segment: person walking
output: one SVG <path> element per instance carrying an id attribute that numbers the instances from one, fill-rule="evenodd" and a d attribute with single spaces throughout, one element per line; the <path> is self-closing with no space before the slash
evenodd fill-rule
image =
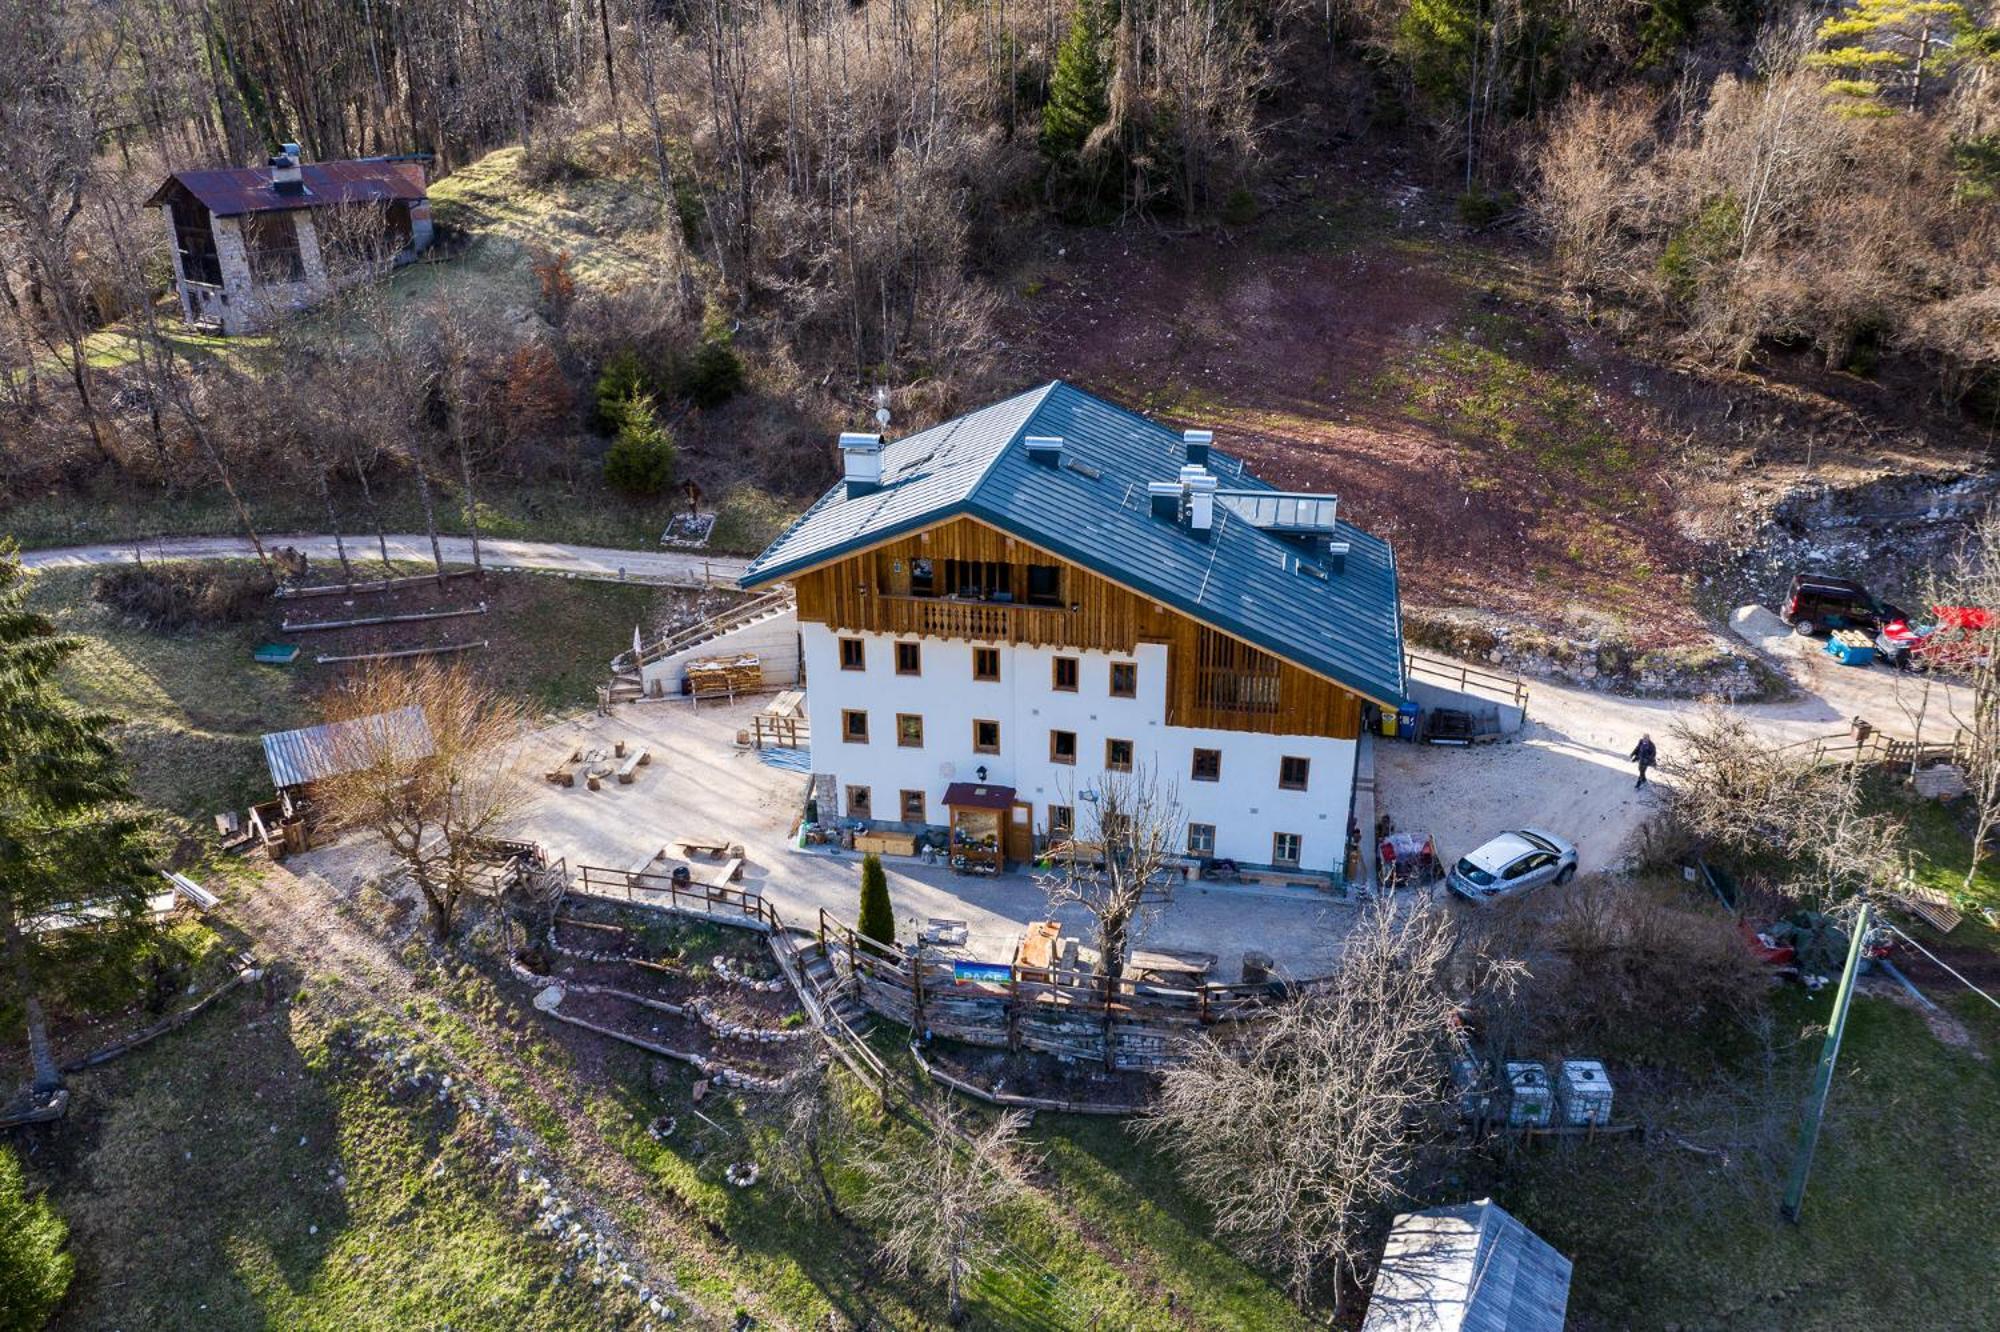
<path id="1" fill-rule="evenodd" d="M 1634 790 L 1646 786 L 1648 769 L 1657 764 L 1657 748 L 1650 734 L 1643 734 L 1629 758 L 1637 763 L 1638 774 Z"/>

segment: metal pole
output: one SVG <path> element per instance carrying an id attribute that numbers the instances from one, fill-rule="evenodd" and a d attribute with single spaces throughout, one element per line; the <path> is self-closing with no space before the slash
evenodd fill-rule
<path id="1" fill-rule="evenodd" d="M 1805 1120 L 1781 1209 L 1783 1217 L 1795 1224 L 1799 1222 L 1803 1201 L 1855 984 L 1865 936 L 1869 925 L 1869 906 L 1864 901 L 1854 925 L 1849 950 L 1807 1106 Z"/>

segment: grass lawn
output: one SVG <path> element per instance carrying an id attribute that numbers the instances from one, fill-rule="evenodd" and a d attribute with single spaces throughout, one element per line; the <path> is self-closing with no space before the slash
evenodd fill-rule
<path id="1" fill-rule="evenodd" d="M 531 1234 L 507 1174 L 489 1165 L 494 1138 L 487 1123 L 425 1095 L 400 1092 L 379 1067 L 347 1052 L 344 1021 L 322 1012 L 323 993 L 269 1012 L 247 991 L 189 1027 L 76 1083 L 77 1103 L 54 1150 L 69 1155 L 52 1198 L 71 1226 L 78 1275 L 55 1326 L 62 1328 L 567 1328 L 635 1325 L 637 1309 L 585 1280 L 567 1281 L 558 1247 Z"/>
<path id="2" fill-rule="evenodd" d="M 277 604 L 270 620 L 160 633 L 92 598 L 90 570 L 60 569 L 35 574 L 30 603 L 86 643 L 64 672 L 64 687 L 80 704 L 119 717 L 116 739 L 131 764 L 142 799 L 171 813 L 195 817 L 269 796 L 259 735 L 311 723 L 313 697 L 341 668 L 309 664 L 322 645 L 305 636 L 305 650 L 292 667 L 261 666 L 250 658 L 256 644 L 276 638 Z M 567 580 L 528 574 L 495 574 L 489 594 L 497 609 L 479 620 L 478 636 L 493 639 L 495 647 L 473 656 L 492 682 L 539 713 L 573 711 L 592 704 L 611 657 L 629 644 L 634 624 L 651 623 L 659 606 L 683 593 L 642 586 Z M 300 613 L 322 615 L 317 606 Z"/>

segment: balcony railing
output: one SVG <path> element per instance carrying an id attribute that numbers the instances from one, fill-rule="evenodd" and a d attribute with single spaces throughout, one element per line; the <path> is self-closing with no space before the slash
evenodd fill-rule
<path id="1" fill-rule="evenodd" d="M 1077 645 L 1077 616 L 1066 608 L 946 598 L 881 595 L 868 598 L 874 609 L 870 627 L 880 632 L 1060 646 Z"/>

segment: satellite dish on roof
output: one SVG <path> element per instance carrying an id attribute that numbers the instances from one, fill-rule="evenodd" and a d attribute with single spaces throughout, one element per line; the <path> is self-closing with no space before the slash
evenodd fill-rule
<path id="1" fill-rule="evenodd" d="M 891 417 L 889 408 L 890 394 L 887 385 L 878 385 L 874 391 L 873 398 L 876 408 L 874 416 L 879 428 L 886 430 L 890 423 Z"/>
<path id="2" fill-rule="evenodd" d="M 874 417 L 879 427 L 886 431 L 891 421 L 891 413 L 887 407 L 882 407 L 875 410 Z"/>

